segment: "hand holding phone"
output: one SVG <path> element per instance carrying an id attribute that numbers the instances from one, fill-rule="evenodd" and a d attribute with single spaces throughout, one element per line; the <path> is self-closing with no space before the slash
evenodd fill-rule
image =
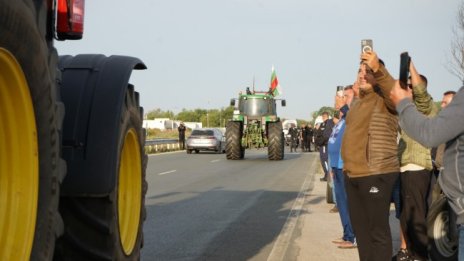
<path id="1" fill-rule="evenodd" d="M 372 39 L 365 39 L 361 40 L 361 49 L 362 53 L 371 52 L 373 51 L 373 43 Z"/>
<path id="2" fill-rule="evenodd" d="M 408 88 L 407 81 L 409 77 L 410 71 L 409 72 L 411 59 L 407 51 L 400 54 L 400 61 L 399 80 L 401 88 L 406 89 Z"/>

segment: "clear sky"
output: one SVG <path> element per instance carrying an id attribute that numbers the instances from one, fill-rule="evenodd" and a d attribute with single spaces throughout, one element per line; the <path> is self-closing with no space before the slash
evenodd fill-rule
<path id="1" fill-rule="evenodd" d="M 236 97 L 239 91 L 252 86 L 254 81 L 256 90 L 268 90 L 273 64 L 283 92 L 280 98 L 287 99 L 287 107 L 278 107 L 278 115 L 288 118 L 310 119 L 311 113 L 323 106 L 332 106 L 337 85 L 347 85 L 354 82 L 358 66 L 361 39 L 373 39 L 374 49 L 385 62 L 387 67 L 394 76 L 398 75 L 400 52 L 409 52 L 419 72 L 428 77 L 429 90 L 435 100 L 440 100 L 444 91 L 458 89 L 461 85 L 460 80 L 448 72 L 445 66 L 450 60 L 450 48 L 453 37 L 452 29 L 457 23 L 458 0 L 398 0 L 382 1 L 350 0 L 196 0 L 89 0 L 86 1 L 84 39 L 79 41 L 56 42 L 59 54 L 101 53 L 134 56 L 143 60 L 149 69 L 133 73 L 131 81 L 141 95 L 141 103 L 146 112 L 157 108 L 179 112 L 182 108 L 191 109 L 200 108 L 213 109 L 227 107 L 231 98 Z"/>

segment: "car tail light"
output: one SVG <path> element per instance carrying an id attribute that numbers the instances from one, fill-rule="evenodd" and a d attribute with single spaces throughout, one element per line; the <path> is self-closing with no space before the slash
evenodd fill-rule
<path id="1" fill-rule="evenodd" d="M 83 35 L 84 14 L 84 10 L 85 0 L 58 0 L 57 3 L 57 40 L 64 40 L 68 39 L 73 40 L 81 39 Z"/>

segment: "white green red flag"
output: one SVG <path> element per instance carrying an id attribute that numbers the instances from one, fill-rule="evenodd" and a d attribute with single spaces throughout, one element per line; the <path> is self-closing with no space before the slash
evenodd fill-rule
<path id="1" fill-rule="evenodd" d="M 274 66 L 272 66 L 272 73 L 271 78 L 270 89 L 269 91 L 274 97 L 280 95 L 278 94 L 282 94 L 282 92 L 277 78 Z"/>

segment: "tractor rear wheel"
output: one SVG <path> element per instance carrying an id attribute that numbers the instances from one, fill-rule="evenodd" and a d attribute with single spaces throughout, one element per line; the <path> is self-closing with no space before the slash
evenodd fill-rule
<path id="1" fill-rule="evenodd" d="M 65 107 L 58 101 L 59 93 L 55 84 L 57 53 L 53 47 L 49 47 L 44 35 L 46 35 L 46 2 L 20 1 L 0 0 L 0 120 L 1 124 L 0 135 L 0 260 L 52 260 L 56 237 L 63 232 L 63 224 L 58 212 L 60 185 L 66 170 L 65 162 L 60 158 L 60 134 Z"/>
<path id="2" fill-rule="evenodd" d="M 282 160 L 284 157 L 284 142 L 283 130 L 281 122 L 271 122 L 267 124 L 268 130 L 268 159 L 271 160 Z"/>
<path id="3" fill-rule="evenodd" d="M 242 132 L 242 122 L 238 121 L 230 121 L 227 123 L 226 132 L 226 158 L 232 160 L 236 160 L 243 159 L 244 157 L 244 147 L 243 149 L 241 144 Z"/>
<path id="4" fill-rule="evenodd" d="M 140 260 L 140 252 L 143 241 L 143 223 L 146 214 L 144 203 L 144 199 L 147 189 L 147 184 L 145 180 L 147 157 L 144 152 L 145 136 L 145 131 L 142 127 L 142 119 L 143 111 L 138 102 L 138 93 L 134 92 L 133 86 L 127 89 L 124 105 L 121 114 L 121 122 L 118 130 L 113 130 L 120 134 L 116 141 L 118 147 L 119 160 L 114 162 L 118 173 L 106 173 L 116 177 L 116 187 L 108 196 L 96 197 L 82 197 L 62 196 L 60 204 L 60 212 L 62 213 L 66 229 L 64 236 L 57 242 L 56 260 Z"/>

